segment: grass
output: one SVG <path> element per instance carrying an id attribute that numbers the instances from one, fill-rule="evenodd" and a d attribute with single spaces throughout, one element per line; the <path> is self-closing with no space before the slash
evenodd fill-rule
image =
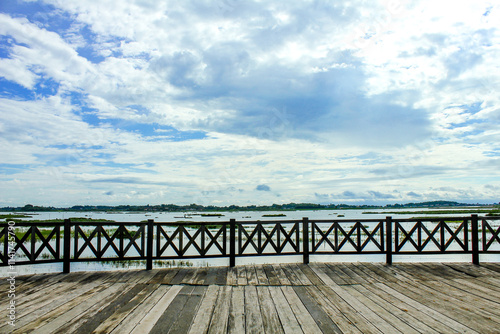
<path id="1" fill-rule="evenodd" d="M 3 215 L 5 214 L 0 214 L 0 219 L 11 220 L 21 218 L 30 218 L 33 216 L 21 214 L 11 214 Z"/>
<path id="2" fill-rule="evenodd" d="M 265 214 L 261 216 L 263 217 L 285 217 L 286 215 L 281 213 L 279 214 Z"/>

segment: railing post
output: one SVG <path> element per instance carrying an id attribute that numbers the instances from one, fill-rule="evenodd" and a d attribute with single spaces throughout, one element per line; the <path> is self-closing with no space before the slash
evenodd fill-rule
<path id="1" fill-rule="evenodd" d="M 70 273 L 70 261 L 71 229 L 71 223 L 70 219 L 65 219 L 64 222 L 63 253 L 63 273 Z"/>
<path id="2" fill-rule="evenodd" d="M 234 219 L 230 219 L 230 227 L 229 244 L 230 242 L 229 249 L 230 253 L 229 262 L 230 267 L 235 267 L 236 247 L 236 220 Z"/>
<path id="3" fill-rule="evenodd" d="M 305 264 L 309 264 L 309 221 L 307 217 L 303 217 L 303 263 Z"/>
<path id="4" fill-rule="evenodd" d="M 146 270 L 152 270 L 153 264 L 153 249 L 154 229 L 154 220 L 152 219 L 148 219 L 147 224 L 147 240 L 146 261 Z"/>
<path id="5" fill-rule="evenodd" d="M 392 228 L 392 217 L 387 215 L 386 220 L 386 264 L 391 266 L 392 262 L 393 243 Z"/>
<path id="6" fill-rule="evenodd" d="M 471 217 L 471 227 L 472 239 L 471 237 L 472 245 L 472 263 L 476 265 L 479 265 L 479 245 L 478 216 L 477 214 L 472 214 Z"/>

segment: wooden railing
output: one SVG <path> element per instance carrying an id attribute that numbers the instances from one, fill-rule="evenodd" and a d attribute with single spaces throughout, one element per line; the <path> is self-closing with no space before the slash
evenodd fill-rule
<path id="1" fill-rule="evenodd" d="M 136 223 L 113 222 L 89 223 L 72 222 L 69 218 L 63 222 L 48 222 L 32 224 L 28 222 L 10 222 L 0 224 L 0 241 L 3 246 L 0 250 L 0 266 L 63 262 L 63 272 L 70 272 L 70 264 L 74 262 L 105 261 L 146 260 L 146 269 L 152 269 L 154 260 L 228 258 L 230 266 L 235 266 L 237 257 L 259 256 L 301 255 L 304 263 L 308 263 L 311 255 L 331 255 L 333 259 L 336 254 L 385 254 L 386 263 L 392 264 L 393 256 L 419 254 L 471 254 L 473 264 L 479 264 L 479 254 L 500 254 L 500 217 L 480 217 L 472 215 L 468 217 L 456 217 L 413 219 L 394 219 L 390 216 L 383 219 L 362 219 L 316 220 L 305 218 L 301 220 L 253 221 L 237 221 L 233 219 L 225 222 L 194 222 L 187 224 L 148 221 Z"/>

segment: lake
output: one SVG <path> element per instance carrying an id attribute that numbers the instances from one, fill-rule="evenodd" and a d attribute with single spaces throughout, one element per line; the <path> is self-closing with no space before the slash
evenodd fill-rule
<path id="1" fill-rule="evenodd" d="M 437 210 L 433 208 L 405 208 L 401 209 L 321 210 L 287 211 L 251 211 L 229 212 L 215 212 L 223 216 L 200 216 L 209 213 L 181 212 L 122 213 L 110 212 L 43 212 L 27 213 L 33 217 L 24 220 L 49 220 L 73 218 L 85 218 L 113 220 L 119 222 L 138 222 L 153 218 L 155 222 L 175 222 L 179 221 L 210 222 L 227 221 L 231 218 L 241 222 L 248 221 L 256 221 L 299 220 L 305 217 L 312 219 L 384 219 L 387 215 L 396 218 L 406 218 L 431 216 L 435 218 L 436 214 L 426 214 L 421 212 Z M 104 263 L 92 262 L 71 263 L 71 271 L 117 270 L 126 268 L 137 269 L 145 269 L 145 262 L 134 261 L 121 263 L 115 262 Z M 412 255 L 408 256 L 398 255 L 394 257 L 394 262 L 417 262 L 421 261 L 438 262 L 471 262 L 471 255 L 466 254 L 460 255 L 444 254 L 442 255 Z M 311 255 L 311 262 L 385 262 L 385 255 Z M 228 258 L 218 258 L 183 261 L 161 261 L 153 263 L 155 268 L 174 266 L 228 266 Z M 289 255 L 287 256 L 251 257 L 237 257 L 236 265 L 251 264 L 302 262 L 302 255 Z M 62 272 L 62 263 L 53 263 L 51 264 L 23 265 L 16 266 L 17 275 L 37 273 Z M 481 261 L 500 261 L 500 254 L 481 254 Z M 471 212 L 452 214 L 438 215 L 443 217 L 450 216 L 470 216 Z M 8 267 L 1 267 L 0 276 L 6 276 L 9 271 Z M 279 217 L 266 217 L 263 215 L 277 215 L 279 214 L 287 215 Z M 415 214 L 397 214 L 393 212 L 415 212 Z M 445 210 L 465 210 L 458 207 Z M 379 213 L 363 214 L 366 211 Z"/>

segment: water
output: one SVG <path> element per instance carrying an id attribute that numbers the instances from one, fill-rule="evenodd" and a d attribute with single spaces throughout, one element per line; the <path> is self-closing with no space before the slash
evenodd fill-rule
<path id="1" fill-rule="evenodd" d="M 232 219 L 239 221 L 259 221 L 299 220 L 305 217 L 324 220 L 332 219 L 383 219 L 387 216 L 403 219 L 415 217 L 436 216 L 435 214 L 426 214 L 421 212 L 436 210 L 435 209 L 406 208 L 402 209 L 373 209 L 351 210 L 318 210 L 296 211 L 265 211 L 217 212 L 220 216 L 202 216 L 198 213 L 188 212 L 184 213 L 174 212 L 132 213 L 127 212 L 119 213 L 95 212 L 44 212 L 28 213 L 33 216 L 24 220 L 45 220 L 75 218 L 85 218 L 113 220 L 119 222 L 138 222 L 152 219 L 156 222 L 175 222 L 179 221 L 188 222 L 220 222 Z M 142 269 L 146 267 L 144 261 L 134 261 L 125 263 L 111 262 L 104 263 L 96 262 L 87 262 L 71 263 L 71 271 L 92 271 L 132 269 Z M 441 255 L 394 255 L 393 262 L 411 262 L 471 262 L 471 255 L 463 254 L 443 254 Z M 310 255 L 310 262 L 385 262 L 385 255 L 342 255 Z M 282 263 L 293 263 L 302 262 L 302 255 L 288 255 L 284 256 L 246 257 L 237 257 L 236 265 L 253 264 Z M 226 266 L 230 263 L 228 258 L 216 258 L 212 259 L 192 259 L 187 262 L 178 260 L 172 261 L 155 262 L 153 267 L 158 268 L 173 266 Z M 16 275 L 62 271 L 62 263 L 51 263 L 53 264 L 19 265 L 15 267 Z M 500 261 L 500 254 L 481 254 L 481 261 Z M 0 276 L 7 276 L 10 271 L 9 267 L 0 267 Z M 443 216 L 470 216 L 470 213 L 439 215 Z M 403 212 L 415 212 L 415 214 L 393 214 L 398 211 Z M 280 214 L 287 215 L 278 217 L 266 217 L 263 215 L 278 215 Z M 372 214 L 362 214 L 367 211 L 380 213 Z M 463 208 L 456 208 L 457 211 Z"/>

